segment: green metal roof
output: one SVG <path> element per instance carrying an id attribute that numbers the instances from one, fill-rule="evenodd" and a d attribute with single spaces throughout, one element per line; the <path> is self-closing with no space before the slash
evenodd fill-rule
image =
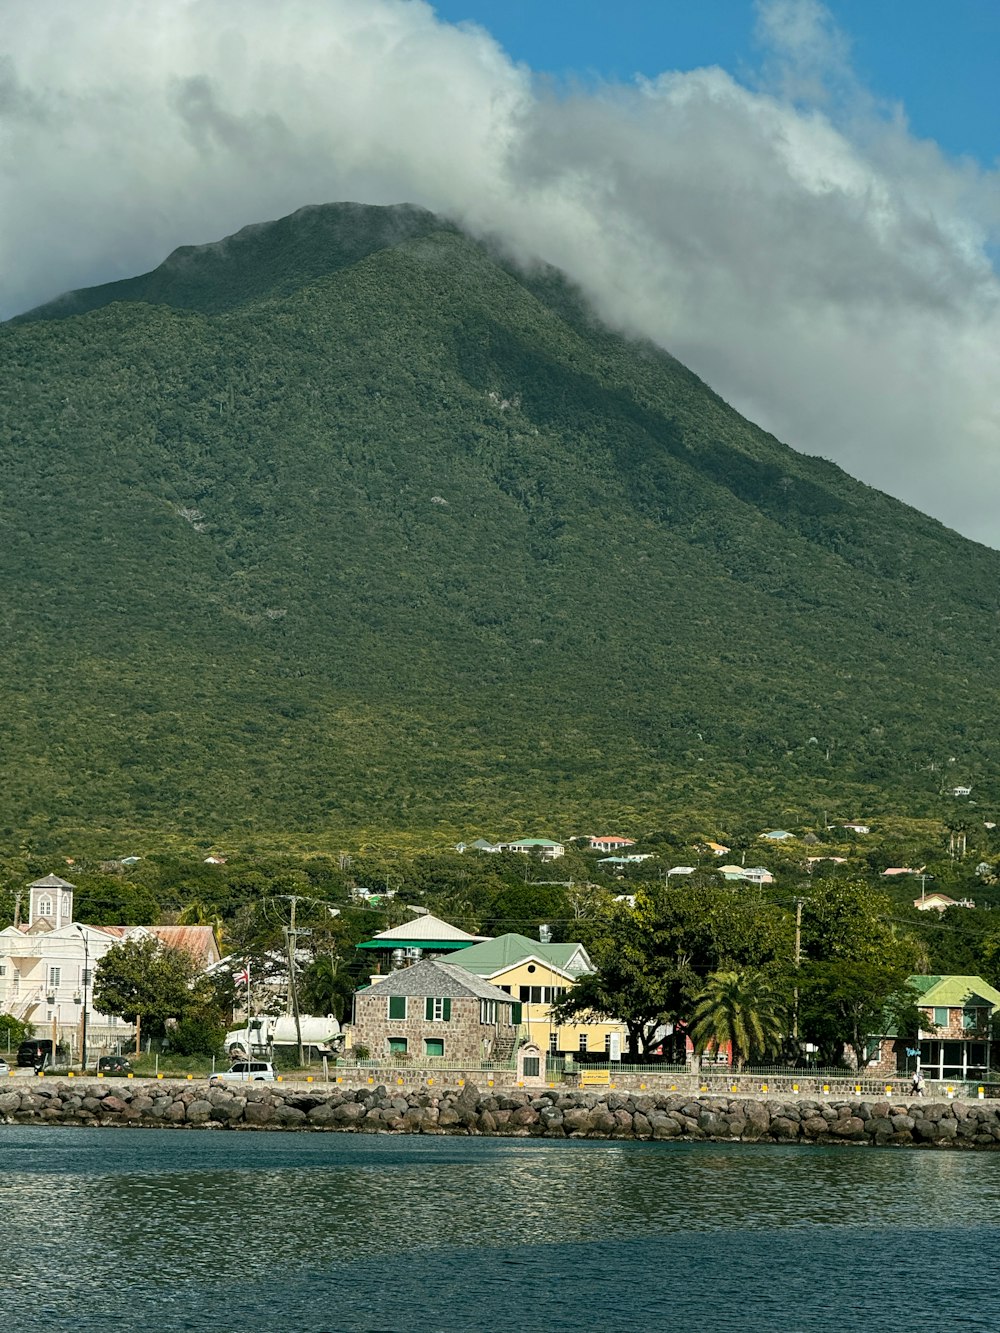
<path id="1" fill-rule="evenodd" d="M 463 953 L 461 967 L 482 976 L 491 976 L 506 968 L 514 966 L 528 957 L 534 957 L 570 975 L 574 975 L 569 965 L 573 958 L 583 947 L 577 943 L 546 944 L 517 933 L 510 933 L 476 944 Z"/>
<path id="2" fill-rule="evenodd" d="M 403 939 L 391 940 L 379 937 L 357 944 L 356 949 L 374 949 L 390 951 L 395 949 L 408 947 L 435 950 L 446 950 L 467 949 L 475 946 L 472 941 L 413 939 L 409 941 Z"/>
<path id="3" fill-rule="evenodd" d="M 1000 1007 L 1000 992 L 978 975 L 913 975 L 908 978 L 909 983 L 920 993 L 919 1003 L 925 1006 L 950 1007 L 961 1007 L 972 1001 L 978 1000 L 994 1008 Z"/>

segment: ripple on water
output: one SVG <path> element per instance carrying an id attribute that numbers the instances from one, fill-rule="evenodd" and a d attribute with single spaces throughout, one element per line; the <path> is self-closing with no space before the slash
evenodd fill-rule
<path id="1" fill-rule="evenodd" d="M 155 1321 L 156 1333 L 213 1326 L 246 1330 L 604 1328 L 807 1330 L 822 1327 L 908 1329 L 912 1301 L 955 1328 L 993 1328 L 979 1292 L 1000 1231 L 1000 1155 L 739 1145 L 610 1143 L 373 1136 L 100 1131 L 23 1126 L 0 1129 L 0 1212 L 7 1235 L 20 1238 L 5 1260 L 9 1291 L 34 1293 L 19 1329 L 111 1329 Z"/>

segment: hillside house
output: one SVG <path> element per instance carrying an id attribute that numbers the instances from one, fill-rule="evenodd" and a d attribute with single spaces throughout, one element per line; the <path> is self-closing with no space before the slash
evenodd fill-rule
<path id="1" fill-rule="evenodd" d="M 968 899 L 956 900 L 938 890 L 913 900 L 913 906 L 919 910 L 936 910 L 940 913 L 953 907 L 967 908 L 971 909 L 975 907 L 975 903 Z"/>
<path id="2" fill-rule="evenodd" d="M 499 851 L 506 852 L 537 855 L 543 860 L 553 860 L 562 857 L 565 853 L 565 848 L 563 844 L 547 838 L 532 838 L 522 837 L 499 845 Z"/>
<path id="3" fill-rule="evenodd" d="M 613 835 L 592 836 L 588 837 L 588 845 L 590 850 L 596 850 L 608 853 L 615 853 L 620 852 L 624 849 L 635 845 L 635 840 L 623 836 Z"/>
<path id="4" fill-rule="evenodd" d="M 375 1059 L 392 1058 L 417 1063 L 439 1059 L 476 1068 L 484 1061 L 504 1060 L 514 1055 L 519 1033 L 519 1007 L 509 994 L 456 965 L 436 959 L 426 959 L 377 979 L 355 993 L 351 1046 L 366 1048 Z"/>

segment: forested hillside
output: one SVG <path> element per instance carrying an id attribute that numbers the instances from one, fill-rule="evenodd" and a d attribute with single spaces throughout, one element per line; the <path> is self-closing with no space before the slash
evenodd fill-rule
<path id="1" fill-rule="evenodd" d="M 937 813 L 948 785 L 971 782 L 982 809 L 994 802 L 1000 765 L 994 650 L 1000 595 L 1000 556 L 754 428 L 669 355 L 601 328 L 554 272 L 523 273 L 450 225 L 419 210 L 333 205 L 246 230 L 219 245 L 178 252 L 152 275 L 72 295 L 0 328 L 0 653 L 5 683 L 3 831 L 86 829 L 347 836 L 373 830 L 515 833 L 605 825 L 663 829 L 679 810 L 725 823 L 884 810 Z"/>

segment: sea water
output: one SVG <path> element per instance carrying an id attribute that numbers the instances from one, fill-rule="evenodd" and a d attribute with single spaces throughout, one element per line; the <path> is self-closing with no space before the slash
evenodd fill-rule
<path id="1" fill-rule="evenodd" d="M 0 1128 L 0 1236 L 3 1246 L 0 1304 L 5 1329 L 18 1330 L 244 1330 L 629 1330 L 819 1330 L 995 1329 L 1000 1323 L 991 1280 L 1000 1237 L 1000 1153 L 780 1146 L 525 1140 L 344 1134 L 128 1130 L 16 1126 Z"/>

